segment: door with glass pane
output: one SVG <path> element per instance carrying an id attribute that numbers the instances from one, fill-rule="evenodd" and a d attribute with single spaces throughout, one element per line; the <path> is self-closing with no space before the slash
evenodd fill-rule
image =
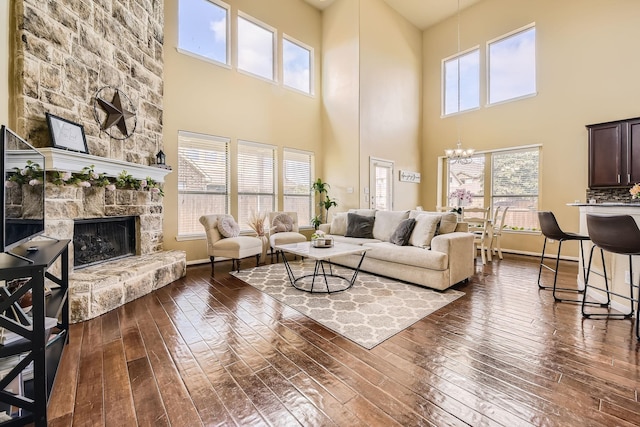
<path id="1" fill-rule="evenodd" d="M 370 207 L 374 209 L 383 210 L 393 210 L 393 184 L 394 162 L 372 158 L 370 158 Z"/>

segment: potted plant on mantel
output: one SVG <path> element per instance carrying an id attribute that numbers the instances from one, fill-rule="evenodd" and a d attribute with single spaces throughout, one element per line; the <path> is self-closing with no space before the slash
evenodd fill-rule
<path id="1" fill-rule="evenodd" d="M 317 230 L 320 224 L 328 221 L 328 212 L 331 207 L 337 206 L 336 200 L 330 198 L 328 194 L 328 190 L 330 187 L 329 183 L 323 182 L 321 178 L 318 178 L 312 185 L 312 190 L 319 196 L 320 200 L 318 204 L 320 207 L 320 214 L 311 219 L 311 222 L 315 229 Z"/>

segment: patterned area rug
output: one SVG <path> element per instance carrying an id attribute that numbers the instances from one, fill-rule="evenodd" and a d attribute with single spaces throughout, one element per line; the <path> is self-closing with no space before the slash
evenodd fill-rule
<path id="1" fill-rule="evenodd" d="M 342 292 L 328 294 L 322 293 L 310 293 L 292 288 L 283 263 L 267 265 L 232 273 L 236 277 L 365 348 L 370 349 L 431 313 L 462 296 L 463 292 L 450 289 L 444 292 L 440 292 L 361 272 L 352 288 Z M 295 261 L 290 263 L 296 277 L 313 272 L 314 261 Z M 350 269 L 333 267 L 333 272 L 350 278 L 354 271 Z"/>

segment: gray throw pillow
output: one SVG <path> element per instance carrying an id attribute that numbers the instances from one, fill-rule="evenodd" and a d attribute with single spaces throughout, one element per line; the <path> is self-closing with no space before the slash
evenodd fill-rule
<path id="1" fill-rule="evenodd" d="M 400 223 L 391 236 L 389 241 L 394 244 L 400 246 L 404 246 L 408 244 L 411 234 L 416 224 L 416 220 L 412 218 L 408 218 L 400 222 Z"/>
<path id="2" fill-rule="evenodd" d="M 218 222 L 217 227 L 221 235 L 227 238 L 234 237 L 238 236 L 240 232 L 239 226 L 236 222 L 233 217 L 229 216 L 219 218 Z"/>
<path id="3" fill-rule="evenodd" d="M 369 238 L 373 239 L 373 228 L 375 217 L 364 216 L 353 213 L 348 213 L 347 220 L 347 229 L 344 237 Z"/>

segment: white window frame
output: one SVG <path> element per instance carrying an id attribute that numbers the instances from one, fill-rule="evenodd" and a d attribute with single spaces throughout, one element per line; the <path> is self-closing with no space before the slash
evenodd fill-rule
<path id="1" fill-rule="evenodd" d="M 237 143 L 237 176 L 237 195 L 238 216 L 236 219 L 242 230 L 251 230 L 244 222 L 243 218 L 249 218 L 250 211 L 243 211 L 240 201 L 241 196 L 245 195 L 250 196 L 258 196 L 256 197 L 267 196 L 272 197 L 272 205 L 267 207 L 258 207 L 257 211 L 275 211 L 277 207 L 278 190 L 277 185 L 277 172 L 278 168 L 277 147 L 273 145 L 239 139 Z M 241 163 L 240 159 L 241 155 L 241 147 L 254 147 L 271 151 L 273 163 L 272 168 L 272 183 L 273 193 L 259 192 L 249 192 L 241 191 Z"/>
<path id="2" fill-rule="evenodd" d="M 480 48 L 478 45 L 443 59 L 441 62 L 441 116 L 446 117 L 467 112 L 476 110 L 480 108 L 480 69 L 481 65 Z M 461 89 L 460 62 L 460 58 L 464 57 L 477 51 L 478 59 L 478 73 L 476 77 L 478 89 L 477 100 L 477 106 L 462 110 L 460 109 Z M 457 110 L 449 113 L 446 112 L 446 106 L 447 96 L 446 92 L 447 88 L 446 75 L 446 65 L 450 62 L 456 60 L 458 65 L 457 84 Z"/>
<path id="3" fill-rule="evenodd" d="M 229 214 L 230 206 L 230 139 L 228 138 L 186 131 L 178 131 L 178 155 L 181 156 L 181 142 L 182 138 L 198 139 L 203 145 L 203 150 L 206 150 L 205 142 L 209 141 L 216 144 L 224 144 L 225 160 L 225 167 L 224 174 L 225 188 L 223 192 L 210 191 L 204 190 L 187 190 L 180 188 L 180 183 L 181 171 L 180 167 L 181 161 L 178 161 L 178 199 L 181 200 L 181 195 L 186 193 L 193 194 L 203 194 L 222 195 L 226 196 L 224 212 L 200 212 L 195 214 L 206 214 L 214 213 Z M 177 240 L 190 240 L 196 238 L 202 238 L 205 234 L 204 230 L 192 233 L 181 233 L 178 225 L 178 231 Z M 177 205 L 177 212 L 178 224 L 181 224 L 181 209 Z M 194 167 L 198 168 L 198 163 L 194 161 Z M 217 153 L 220 150 L 210 150 Z M 199 144 L 193 143 L 194 146 Z"/>
<path id="4" fill-rule="evenodd" d="M 488 41 L 486 45 L 486 61 L 487 97 L 486 101 L 488 106 L 492 106 L 528 98 L 533 97 L 537 95 L 537 31 L 535 22 Z M 516 96 L 512 98 L 503 99 L 492 102 L 491 99 L 491 57 L 490 50 L 492 45 L 506 40 L 528 31 L 532 29 L 536 32 L 534 39 L 534 63 L 533 67 L 534 79 L 533 83 L 534 87 L 533 92 Z"/>
<path id="5" fill-rule="evenodd" d="M 226 10 L 226 57 L 225 62 L 221 62 L 215 59 L 201 55 L 180 47 L 180 42 L 178 39 L 178 47 L 176 48 L 179 53 L 199 59 L 226 68 L 231 68 L 231 20 L 230 5 L 219 0 L 205 0 L 221 8 Z M 178 38 L 180 32 L 179 28 L 180 24 L 180 19 L 178 16 Z"/>
<path id="6" fill-rule="evenodd" d="M 315 54 L 313 48 L 288 35 L 283 32 L 282 41 L 282 64 L 281 68 L 282 72 L 282 76 L 281 79 L 283 87 L 294 91 L 300 93 L 313 96 L 315 93 L 315 83 L 314 64 Z M 285 79 L 284 52 L 285 52 L 284 45 L 285 40 L 286 41 L 308 51 L 309 53 L 309 91 L 303 91 L 297 88 L 290 86 L 285 83 Z"/>
<path id="7" fill-rule="evenodd" d="M 287 158 L 289 152 L 293 155 L 301 155 L 309 157 L 309 178 L 307 187 L 308 189 L 308 198 L 309 218 L 302 218 L 299 211 L 298 214 L 298 221 L 300 229 L 309 228 L 314 228 L 311 224 L 311 220 L 315 215 L 315 194 L 311 188 L 315 174 L 314 166 L 315 160 L 315 156 L 314 152 L 285 147 L 283 148 L 282 169 L 283 191 L 283 211 L 289 211 L 293 210 L 284 203 L 287 196 L 298 197 L 302 197 L 302 194 L 296 193 L 287 193 L 285 184 L 287 180 L 286 171 L 285 167 L 288 160 Z"/>
<path id="8" fill-rule="evenodd" d="M 493 204 L 494 197 L 505 197 L 493 194 L 493 153 L 514 152 L 532 150 L 539 150 L 538 169 L 538 183 L 537 206 L 539 209 L 540 199 L 542 160 L 542 144 L 534 144 L 532 145 L 518 146 L 501 149 L 481 151 L 477 151 L 473 156 L 485 156 L 484 169 L 484 181 L 486 185 L 483 189 L 483 193 L 482 197 L 483 203 L 481 207 L 492 206 L 492 213 L 495 208 Z M 449 175 L 448 158 L 440 155 L 438 165 L 437 200 L 437 206 L 448 206 L 450 193 L 449 182 Z M 504 232 L 523 233 L 532 233 L 539 234 L 539 230 L 535 229 L 515 230 L 506 228 Z M 513 214 L 514 210 L 509 210 Z M 476 206 L 475 202 L 471 204 Z"/>
<path id="9" fill-rule="evenodd" d="M 236 59 L 236 67 L 238 72 L 244 74 L 273 83 L 278 83 L 278 52 L 277 47 L 278 33 L 276 29 L 261 21 L 241 11 L 238 11 L 236 19 L 235 55 Z M 244 69 L 240 68 L 240 50 L 239 41 L 240 37 L 239 24 L 239 19 L 243 19 L 267 31 L 272 33 L 272 79 L 268 78 Z"/>

